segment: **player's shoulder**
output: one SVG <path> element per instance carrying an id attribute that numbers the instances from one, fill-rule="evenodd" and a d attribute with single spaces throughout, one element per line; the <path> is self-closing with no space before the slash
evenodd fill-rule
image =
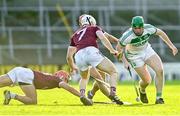
<path id="1" fill-rule="evenodd" d="M 88 27 L 88 28 L 95 29 L 102 29 L 100 26 L 96 25 L 91 25 L 89 26 Z"/>
<path id="2" fill-rule="evenodd" d="M 133 34 L 133 32 L 132 28 L 129 28 L 122 34 L 121 39 L 123 39 L 123 40 L 129 37 Z"/>
<path id="3" fill-rule="evenodd" d="M 34 73 L 41 75 L 52 76 L 52 74 L 44 72 L 38 71 L 33 70 Z"/>
<path id="4" fill-rule="evenodd" d="M 91 32 L 95 32 L 99 30 L 105 32 L 103 30 L 100 26 L 96 25 L 92 25 L 87 27 L 90 29 L 87 29 Z"/>
<path id="5" fill-rule="evenodd" d="M 126 29 L 124 33 L 125 34 L 130 33 L 134 32 L 133 31 L 131 27 L 127 29 Z"/>
<path id="6" fill-rule="evenodd" d="M 157 30 L 157 28 L 156 27 L 150 24 L 145 24 L 144 27 L 145 31 L 150 32 L 148 33 L 155 34 Z"/>
<path id="7" fill-rule="evenodd" d="M 151 24 L 144 24 L 144 29 L 146 29 L 157 28 Z"/>
<path id="8" fill-rule="evenodd" d="M 79 27 L 81 28 L 76 29 L 73 34 L 72 34 L 70 38 L 72 39 L 77 33 L 83 29 L 83 27 Z"/>

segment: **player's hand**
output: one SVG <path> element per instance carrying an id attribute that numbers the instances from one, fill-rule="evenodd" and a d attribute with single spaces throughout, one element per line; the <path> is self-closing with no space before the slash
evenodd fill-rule
<path id="1" fill-rule="evenodd" d="M 117 58 L 120 63 L 122 61 L 123 53 L 121 52 L 120 54 L 119 52 Z"/>
<path id="2" fill-rule="evenodd" d="M 112 54 L 117 57 L 118 57 L 119 54 L 117 50 L 112 51 L 114 52 L 109 52 Z"/>
<path id="3" fill-rule="evenodd" d="M 119 60 L 117 61 L 121 61 L 123 55 L 122 51 L 121 53 L 116 50 L 113 50 L 115 51 L 110 53 L 112 54 Z"/>
<path id="4" fill-rule="evenodd" d="M 178 50 L 174 45 L 171 49 L 174 56 L 178 53 Z"/>

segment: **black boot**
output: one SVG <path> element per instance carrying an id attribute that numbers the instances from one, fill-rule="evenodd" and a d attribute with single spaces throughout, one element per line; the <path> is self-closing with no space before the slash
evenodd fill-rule
<path id="1" fill-rule="evenodd" d="M 117 95 L 112 96 L 111 94 L 109 97 L 111 100 L 112 101 L 119 105 L 123 105 L 123 102 L 119 99 Z"/>
<path id="2" fill-rule="evenodd" d="M 93 104 L 92 100 L 91 100 L 84 96 L 82 96 L 81 95 L 80 100 L 84 105 L 89 106 L 93 105 Z"/>
<path id="3" fill-rule="evenodd" d="M 164 104 L 164 102 L 163 98 L 160 98 L 156 100 L 155 104 Z"/>
<path id="4" fill-rule="evenodd" d="M 148 103 L 148 99 L 146 93 L 142 93 L 140 90 L 140 89 L 139 87 L 140 99 L 142 103 Z"/>

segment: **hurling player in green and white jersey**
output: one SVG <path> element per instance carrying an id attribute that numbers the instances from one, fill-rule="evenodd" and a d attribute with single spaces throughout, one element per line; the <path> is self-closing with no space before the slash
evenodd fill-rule
<path id="1" fill-rule="evenodd" d="M 123 34 L 119 41 L 120 44 L 117 45 L 117 49 L 122 52 L 122 50 L 124 51 L 125 55 L 125 56 L 128 61 L 138 74 L 139 75 L 141 79 L 139 83 L 139 86 L 140 98 L 143 103 L 148 103 L 148 100 L 145 89 L 151 82 L 151 77 L 149 72 L 147 69 L 147 65 L 151 67 L 155 72 L 156 74 L 155 78 L 156 92 L 156 104 L 164 104 L 164 101 L 162 97 L 162 91 L 164 83 L 164 74 L 162 62 L 160 58 L 157 53 L 153 50 L 151 46 L 148 42 L 149 38 L 153 35 L 158 35 L 169 47 L 172 51 L 173 55 L 175 55 L 178 53 L 178 49 L 174 46 L 167 35 L 160 29 L 150 24 L 144 24 L 144 21 L 142 16 L 136 16 L 132 18 L 131 27 L 125 32 Z M 127 67 L 127 62 L 126 65 Z"/>

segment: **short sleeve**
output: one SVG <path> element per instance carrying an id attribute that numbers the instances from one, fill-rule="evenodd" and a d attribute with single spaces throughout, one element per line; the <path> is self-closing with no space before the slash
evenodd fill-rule
<path id="1" fill-rule="evenodd" d="M 71 37 L 70 42 L 70 46 L 76 46 L 74 41 L 73 37 Z"/>
<path id="2" fill-rule="evenodd" d="M 148 30 L 148 32 L 152 35 L 156 33 L 157 32 L 157 28 L 154 26 L 150 24 L 147 24 L 147 26 L 146 24 L 144 28 Z"/>
<path id="3" fill-rule="evenodd" d="M 119 44 L 124 47 L 127 45 L 122 41 L 121 42 L 122 39 L 120 37 L 119 42 Z"/>
<path id="4" fill-rule="evenodd" d="M 97 26 L 93 27 L 95 28 L 95 32 L 99 30 L 103 32 L 104 34 L 104 31 L 101 27 Z"/>
<path id="5" fill-rule="evenodd" d="M 123 33 L 121 37 L 119 38 L 119 42 L 121 46 L 126 46 L 128 43 L 128 38 L 133 34 L 132 30 L 128 29 L 127 31 Z"/>

